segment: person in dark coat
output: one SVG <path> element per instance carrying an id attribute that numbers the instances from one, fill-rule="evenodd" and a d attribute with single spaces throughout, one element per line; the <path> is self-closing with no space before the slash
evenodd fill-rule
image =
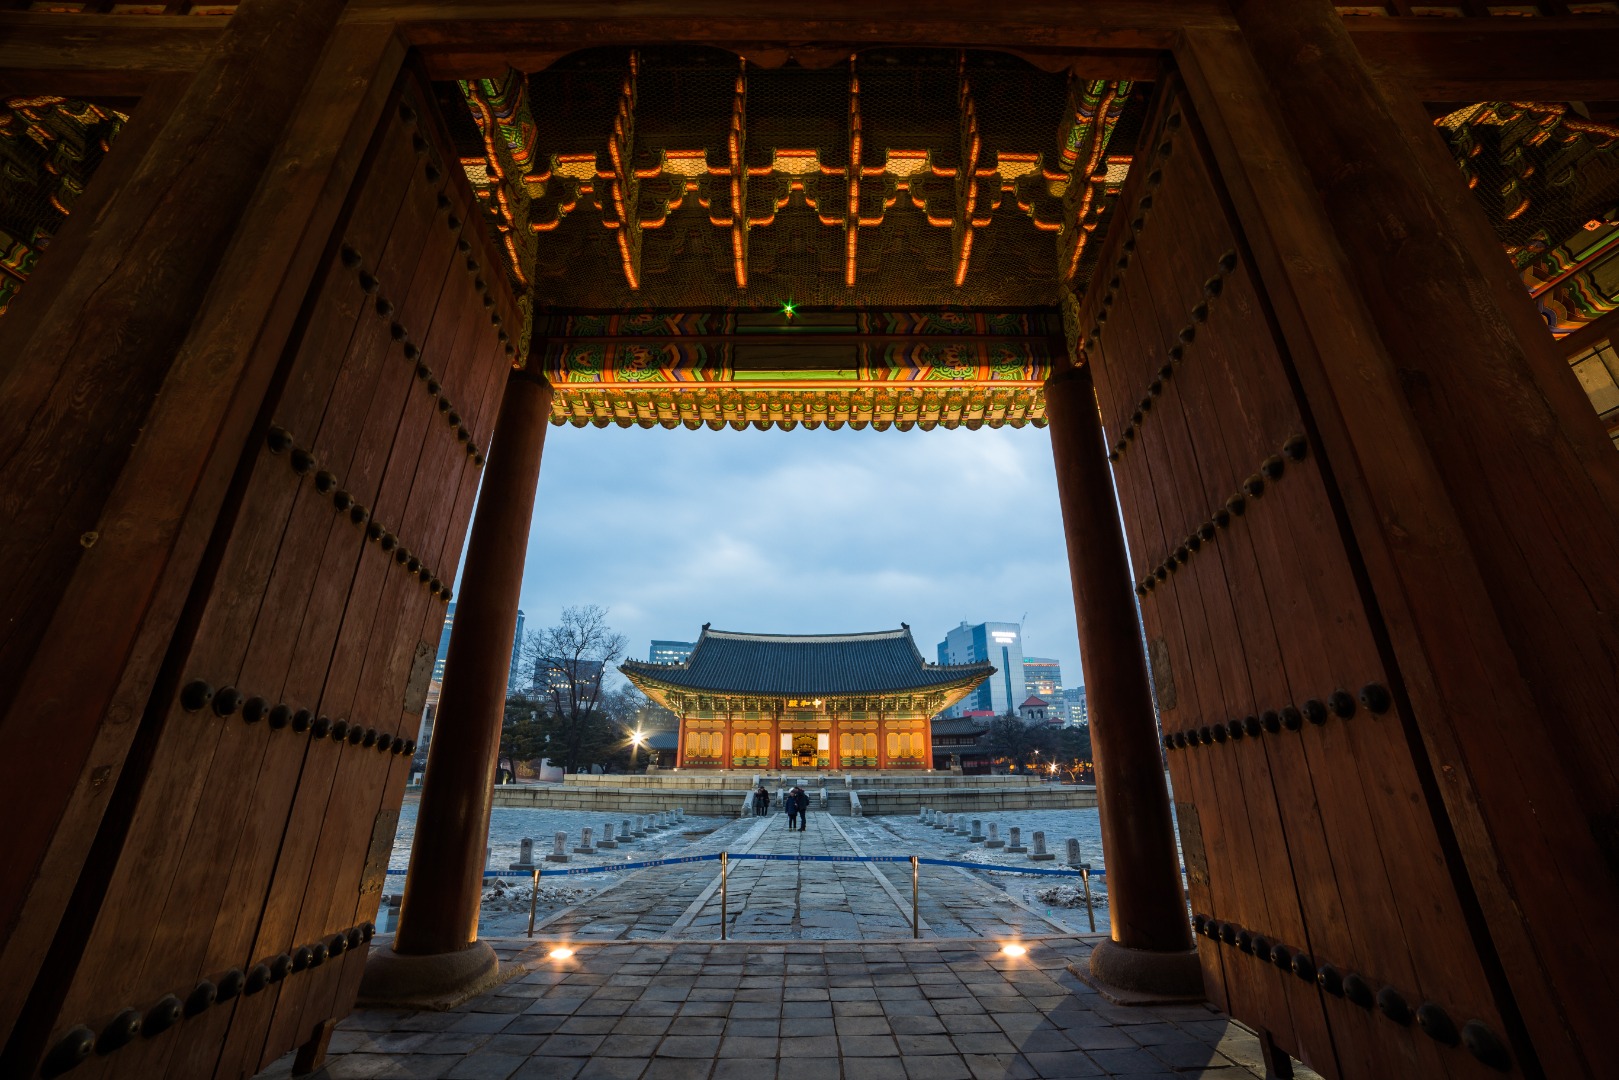
<path id="1" fill-rule="evenodd" d="M 791 830 L 796 828 L 799 817 L 799 810 L 795 795 L 795 789 L 790 789 L 782 795 L 782 805 L 787 814 L 787 827 Z"/>
<path id="2" fill-rule="evenodd" d="M 753 794 L 753 805 L 756 816 L 767 816 L 769 804 L 769 792 L 762 782 Z"/>
<path id="3" fill-rule="evenodd" d="M 807 811 L 809 803 L 809 797 L 801 786 L 795 786 L 789 794 L 796 812 L 799 831 L 804 831 L 807 825 Z"/>

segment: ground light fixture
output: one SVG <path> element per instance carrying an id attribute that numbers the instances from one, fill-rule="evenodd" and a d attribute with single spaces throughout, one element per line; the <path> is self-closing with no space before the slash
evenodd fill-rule
<path id="1" fill-rule="evenodd" d="M 1013 957 L 1022 956 L 1026 954 L 1027 950 L 1025 946 L 1014 942 L 1005 944 L 1001 951 L 1005 955 Z"/>
<path id="2" fill-rule="evenodd" d="M 565 946 L 560 946 L 551 950 L 548 954 L 549 958 L 555 960 L 565 960 L 571 958 L 574 954 L 574 950 Z"/>

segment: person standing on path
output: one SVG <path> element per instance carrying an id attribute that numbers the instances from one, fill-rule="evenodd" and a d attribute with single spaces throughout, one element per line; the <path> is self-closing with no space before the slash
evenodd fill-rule
<path id="1" fill-rule="evenodd" d="M 795 785 L 787 797 L 791 800 L 793 812 L 796 816 L 799 831 L 804 831 L 807 824 L 807 812 L 809 801 L 807 794 L 801 786 Z"/>
<path id="2" fill-rule="evenodd" d="M 767 816 L 770 798 L 768 791 L 761 781 L 753 796 L 754 814 L 759 817 Z"/>

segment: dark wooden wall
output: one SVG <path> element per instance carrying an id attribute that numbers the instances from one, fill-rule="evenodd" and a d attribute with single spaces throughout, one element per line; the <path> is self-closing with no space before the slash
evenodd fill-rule
<path id="1" fill-rule="evenodd" d="M 12 1064 L 49 1052 L 82 1025 L 102 1040 L 119 1015 L 134 1009 L 146 1032 L 76 1068 L 73 1076 L 249 1076 L 350 1009 L 358 988 L 432 663 L 512 350 L 504 327 L 516 326 L 516 306 L 424 86 L 407 77 L 394 94 L 313 282 L 288 282 L 306 296 L 298 325 L 256 420 L 92 856 L 103 881 L 81 885 L 18 1029 Z M 162 1028 L 170 994 L 179 1002 L 180 1019 Z M 239 990 L 210 1006 L 208 986 Z"/>
<path id="2" fill-rule="evenodd" d="M 1341 517 L 1339 493 L 1241 231 L 1235 224 L 1188 107 L 1179 97 L 1163 104 L 1156 133 L 1140 160 L 1083 326 L 1116 477 L 1150 650 L 1207 986 L 1218 1006 L 1268 1032 L 1288 1051 L 1334 1078 L 1505 1076 L 1449 1042 L 1473 1021 L 1506 1047 L 1507 1028 L 1485 970 L 1489 949 L 1468 917 L 1443 807 L 1431 793 L 1427 757 L 1400 702 L 1399 673 L 1390 669 L 1374 599 L 1355 570 L 1361 559 Z M 1439 1037 L 1412 1021 L 1419 1007 Z"/>

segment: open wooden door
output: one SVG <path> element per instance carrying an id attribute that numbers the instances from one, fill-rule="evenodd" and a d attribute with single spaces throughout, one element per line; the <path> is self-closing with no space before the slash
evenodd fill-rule
<path id="1" fill-rule="evenodd" d="M 318 1043 L 329 1021 L 347 1014 L 359 985 L 440 631 L 513 349 L 505 328 L 519 326 L 517 306 L 425 84 L 408 74 L 394 90 L 313 280 L 285 285 L 306 292 L 300 317 L 256 420 L 82 880 L 11 1048 L 18 1075 L 233 1077 L 252 1075 L 292 1047 Z"/>
<path id="2" fill-rule="evenodd" d="M 1123 198 L 1077 331 L 1094 376 L 1135 570 L 1207 986 L 1214 1002 L 1328 1076 L 1361 1078 L 1521 1076 L 1490 975 L 1491 947 L 1480 937 L 1426 753 L 1413 724 L 1331 468 L 1254 263 L 1186 100 L 1171 86 Z"/>

